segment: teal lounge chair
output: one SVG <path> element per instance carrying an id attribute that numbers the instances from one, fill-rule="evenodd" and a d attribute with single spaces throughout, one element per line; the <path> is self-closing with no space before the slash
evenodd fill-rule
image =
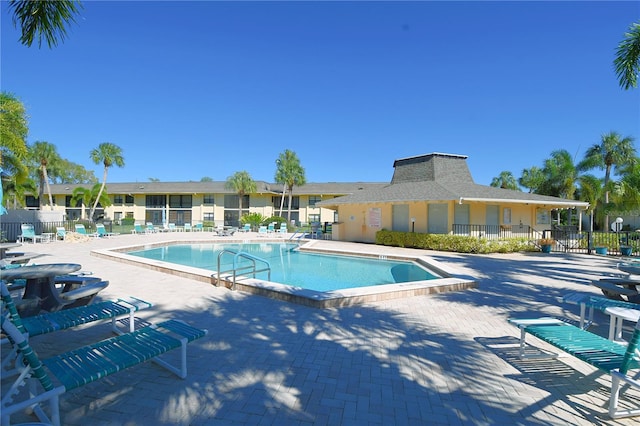
<path id="1" fill-rule="evenodd" d="M 11 298 L 3 298 L 3 313 L 0 318 L 2 329 L 23 359 L 20 373 L 7 390 L 3 392 L 0 407 L 2 425 L 9 425 L 12 414 L 26 410 L 36 414 L 41 422 L 57 426 L 61 425 L 60 416 L 59 398 L 66 392 L 147 361 L 153 361 L 182 378 L 187 376 L 186 356 L 188 343 L 205 336 L 207 331 L 193 327 L 183 322 L 175 320 L 168 320 L 155 325 L 149 325 L 132 332 L 120 335 L 42 360 L 32 348 L 24 334 L 26 330 Z M 173 349 L 180 349 L 181 358 L 179 366 L 171 365 L 159 357 Z M 29 392 L 20 391 L 29 382 Z M 2 295 L 7 293 L 6 286 L 2 282 Z M 139 394 L 137 398 L 142 398 L 144 394 Z"/>
<path id="2" fill-rule="evenodd" d="M 99 235 L 97 232 L 93 233 L 88 233 L 84 225 L 85 224 L 75 224 L 75 230 L 78 234 L 88 236 L 95 237 L 99 237 Z"/>
<path id="3" fill-rule="evenodd" d="M 141 224 L 134 224 L 134 229 L 130 232 L 133 234 L 144 234 L 145 232 Z"/>
<path id="4" fill-rule="evenodd" d="M 25 242 L 30 240 L 33 243 L 42 242 L 44 238 L 42 235 L 36 235 L 34 225 L 30 224 L 21 224 L 21 234 L 19 237 L 19 242 Z"/>
<path id="5" fill-rule="evenodd" d="M 624 409 L 618 409 L 620 392 L 629 388 L 640 390 L 640 353 L 639 349 L 640 337 L 640 321 L 636 324 L 633 335 L 626 346 L 577 327 L 555 318 L 535 318 L 533 319 L 510 319 L 509 322 L 519 327 L 521 331 L 520 340 L 520 358 L 557 357 L 557 354 L 527 355 L 527 346 L 525 342 L 525 337 L 527 333 L 534 336 L 591 365 L 611 375 L 612 380 L 608 413 L 611 418 L 616 418 L 640 416 L 640 407 Z"/>
<path id="6" fill-rule="evenodd" d="M 108 232 L 105 227 L 104 224 L 96 224 L 96 230 L 99 237 L 104 237 L 109 238 L 112 236 L 118 235 L 118 233 Z"/>
<path id="7" fill-rule="evenodd" d="M 56 227 L 56 239 L 66 240 L 66 229 L 63 227 Z"/>

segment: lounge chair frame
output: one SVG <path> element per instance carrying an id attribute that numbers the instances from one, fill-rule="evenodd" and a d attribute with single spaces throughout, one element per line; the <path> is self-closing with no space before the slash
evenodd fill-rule
<path id="1" fill-rule="evenodd" d="M 0 404 L 2 425 L 8 425 L 12 414 L 27 409 L 32 410 L 41 421 L 56 426 L 60 425 L 59 397 L 65 392 L 147 361 L 153 361 L 182 378 L 187 377 L 187 365 L 186 360 L 187 344 L 206 335 L 208 330 L 199 329 L 177 320 L 168 320 L 155 325 L 148 325 L 132 332 L 126 333 L 58 355 L 41 361 L 23 333 L 24 328 L 11 298 L 7 301 L 3 298 L 6 309 L 1 317 L 2 329 L 25 362 L 20 364 L 20 374 L 3 396 Z M 181 357 L 179 365 L 175 366 L 161 359 L 160 355 L 175 349 L 180 349 Z M 25 392 L 20 392 L 25 384 L 29 385 L 29 393 L 24 397 Z M 48 403 L 48 416 L 45 410 L 44 403 Z M 13 402 L 19 396 L 24 396 L 22 400 Z M 3 293 L 7 290 L 3 283 Z"/>
<path id="2" fill-rule="evenodd" d="M 629 374 L 631 370 L 640 370 L 640 352 L 638 348 L 640 341 L 640 320 L 636 325 L 632 337 L 626 346 L 582 329 L 555 318 L 536 318 L 534 319 L 510 319 L 509 322 L 519 327 L 520 331 L 520 358 L 547 357 L 557 357 L 557 354 L 547 353 L 540 355 L 527 355 L 526 350 L 525 334 L 530 334 L 595 367 L 610 374 L 612 381 L 608 413 L 610 417 L 614 419 L 626 417 L 640 416 L 640 408 L 618 409 L 619 396 L 624 384 L 640 390 L 640 371 L 633 376 Z"/>

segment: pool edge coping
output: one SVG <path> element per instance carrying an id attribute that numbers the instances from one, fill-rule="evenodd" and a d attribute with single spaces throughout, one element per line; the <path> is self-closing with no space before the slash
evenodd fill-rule
<path id="1" fill-rule="evenodd" d="M 458 271 L 427 256 L 391 254 L 382 254 L 362 248 L 358 250 L 351 248 L 334 249 L 325 247 L 315 247 L 315 241 L 307 241 L 303 243 L 291 241 L 300 244 L 300 250 L 307 252 L 348 255 L 374 258 L 384 260 L 410 260 L 423 264 L 443 277 L 431 280 L 387 284 L 321 292 L 253 278 L 245 278 L 236 282 L 236 290 L 312 307 L 320 308 L 343 307 L 373 302 L 423 295 L 463 290 L 477 287 L 477 282 L 474 277 L 462 275 Z M 223 240 L 197 240 L 191 241 L 169 240 L 115 247 L 108 249 L 93 249 L 89 255 L 138 266 L 168 274 L 211 284 L 218 287 L 227 287 L 218 282 L 215 272 L 209 270 L 131 256 L 123 252 L 138 249 L 149 249 L 174 244 L 198 244 L 255 243 L 257 240 L 237 239 L 227 239 Z M 281 239 L 261 239 L 260 242 L 288 242 Z"/>

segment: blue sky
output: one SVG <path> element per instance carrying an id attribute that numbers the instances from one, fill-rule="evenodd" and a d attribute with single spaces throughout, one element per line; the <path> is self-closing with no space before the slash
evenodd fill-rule
<path id="1" fill-rule="evenodd" d="M 62 156 L 102 175 L 102 167 L 91 163 L 89 151 L 106 141 L 123 148 L 125 168 L 110 168 L 108 181 L 199 181 L 204 175 L 221 182 L 236 171 L 247 170 L 255 180 L 273 181 L 278 154 L 289 148 L 298 154 L 309 182 L 353 181 L 390 182 L 394 159 L 435 152 L 466 155 L 474 181 L 486 185 L 504 169 L 519 177 L 522 169 L 541 165 L 553 150 L 566 149 L 580 160 L 588 147 L 599 142 L 602 134 L 615 130 L 624 136 L 640 137 L 640 89 L 624 91 L 618 85 L 612 64 L 616 48 L 632 22 L 640 21 L 640 2 L 338 2 L 152 2 L 148 1 L 108 2 L 86 1 L 76 24 L 70 27 L 67 40 L 55 49 L 21 46 L 4 1 L 2 5 L 0 88 L 17 96 L 27 107 L 30 127 L 28 142 L 46 141 L 56 145 Z"/>

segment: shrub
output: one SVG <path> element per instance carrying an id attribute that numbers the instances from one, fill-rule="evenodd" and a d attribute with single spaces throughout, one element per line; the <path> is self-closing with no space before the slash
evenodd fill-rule
<path id="1" fill-rule="evenodd" d="M 135 219 L 133 218 L 126 217 L 121 219 L 121 225 L 125 225 L 132 226 L 135 224 Z"/>
<path id="2" fill-rule="evenodd" d="M 526 238 L 516 238 L 497 240 L 489 240 L 470 236 L 466 236 L 443 234 L 430 234 L 390 231 L 384 229 L 376 233 L 376 244 L 391 246 L 466 253 L 476 253 L 480 254 L 489 253 L 506 253 L 539 250 L 528 242 Z"/>

